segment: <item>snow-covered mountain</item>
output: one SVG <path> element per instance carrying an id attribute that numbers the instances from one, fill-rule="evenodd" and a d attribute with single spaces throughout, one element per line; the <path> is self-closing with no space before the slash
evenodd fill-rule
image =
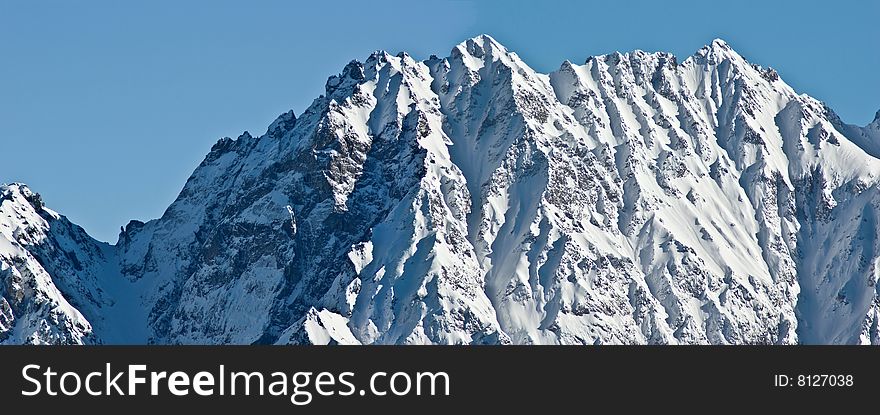
<path id="1" fill-rule="evenodd" d="M 535 72 L 515 54 L 485 35 L 458 44 L 448 57 L 418 61 L 406 54 L 373 53 L 363 62 L 353 61 L 326 82 L 326 92 L 301 114 L 283 113 L 260 138 L 245 134 L 219 140 L 160 219 L 128 223 L 113 246 L 94 241 L 80 228 L 44 206 L 37 194 L 17 183 L 0 189 L 0 343 L 144 343 L 485 344 L 880 343 L 878 287 L 880 256 L 880 116 L 865 128 L 845 124 L 819 100 L 794 92 L 774 71 L 750 63 L 718 39 L 681 62 L 672 54 L 637 52 L 590 57 L 582 66 L 567 62 L 550 75 Z"/>

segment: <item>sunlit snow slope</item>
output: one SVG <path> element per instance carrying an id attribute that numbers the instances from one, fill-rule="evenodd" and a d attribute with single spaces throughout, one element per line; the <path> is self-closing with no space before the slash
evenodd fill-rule
<path id="1" fill-rule="evenodd" d="M 0 187 L 0 343 L 146 343 L 483 344 L 880 343 L 878 328 L 880 117 L 864 128 L 845 124 L 820 101 L 793 91 L 774 71 L 751 64 L 719 39 L 680 62 L 671 54 L 638 52 L 590 57 L 582 66 L 566 62 L 552 74 L 539 74 L 488 35 L 456 45 L 449 57 L 417 61 L 407 55 L 375 52 L 363 62 L 353 61 L 326 82 L 326 92 L 301 114 L 283 113 L 262 136 L 219 140 L 160 219 L 128 223 L 115 246 L 100 243 L 47 207 L 23 184 Z"/>

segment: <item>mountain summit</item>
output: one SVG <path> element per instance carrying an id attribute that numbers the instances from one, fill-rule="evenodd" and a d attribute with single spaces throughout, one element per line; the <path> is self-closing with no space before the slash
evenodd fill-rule
<path id="1" fill-rule="evenodd" d="M 680 62 L 671 54 L 636 51 L 591 57 L 581 66 L 566 61 L 556 72 L 543 75 L 485 34 L 455 46 L 448 57 L 418 61 L 406 54 L 373 53 L 364 62 L 353 61 L 326 82 L 326 92 L 301 114 L 284 113 L 258 138 L 247 133 L 217 142 L 160 219 L 128 223 L 115 246 L 97 242 L 63 216 L 44 206 L 38 195 L 20 183 L 0 187 L 0 343 L 405 344 L 858 344 L 880 344 L 878 288 L 880 189 L 880 129 L 877 122 L 864 127 L 845 124 L 820 101 L 795 92 L 773 71 L 748 62 L 719 39 Z"/>

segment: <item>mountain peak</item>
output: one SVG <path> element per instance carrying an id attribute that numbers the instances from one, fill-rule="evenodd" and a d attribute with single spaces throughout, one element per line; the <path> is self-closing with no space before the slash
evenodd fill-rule
<path id="1" fill-rule="evenodd" d="M 37 193 L 32 191 L 26 184 L 18 182 L 0 185 L 0 200 L 4 200 L 13 199 L 17 195 L 25 199 L 38 211 L 42 210 L 44 206 L 41 196 Z"/>
<path id="2" fill-rule="evenodd" d="M 509 53 L 508 52 L 507 48 L 502 45 L 489 35 L 483 34 L 469 39 L 456 46 L 455 50 L 458 50 L 471 56 L 482 59 L 487 55 L 494 55 L 498 52 L 505 54 Z"/>
<path id="3" fill-rule="evenodd" d="M 440 344 L 708 344 L 876 343 L 877 292 L 870 286 L 840 288 L 839 282 L 862 281 L 880 257 L 876 244 L 851 241 L 854 235 L 880 234 L 876 200 L 880 199 L 880 138 L 875 140 L 880 113 L 869 129 L 843 124 L 817 100 L 792 92 L 772 70 L 749 64 L 722 39 L 714 39 L 679 66 L 672 54 L 636 51 L 595 56 L 583 66 L 564 61 L 559 71 L 541 75 L 489 35 L 480 35 L 455 46 L 450 56 L 417 63 L 405 54 L 375 53 L 364 61 L 352 61 L 326 82 L 326 93 L 297 118 L 291 110 L 279 116 L 260 139 L 247 134 L 219 140 L 162 217 L 146 222 L 132 221 L 123 229 L 116 246 L 101 245 L 64 219 L 33 208 L 43 203 L 22 184 L 0 186 L 0 266 L 20 273 L 0 272 L 0 287 L 16 286 L 11 276 L 40 276 L 46 294 L 27 289 L 1 295 L 35 305 L 16 316 L 15 337 L 0 335 L 0 343 L 20 343 L 49 325 L 68 338 L 38 337 L 41 342 L 259 343 Z M 40 305 L 45 297 L 61 305 L 62 293 L 71 299 L 67 320 L 52 320 L 58 313 Z M 88 322 L 96 323 L 93 339 L 82 335 Z"/>
<path id="4" fill-rule="evenodd" d="M 18 182 L 13 182 L 11 183 L 6 183 L 0 184 L 0 195 L 4 196 L 10 194 L 14 192 L 19 193 L 23 189 L 27 189 L 27 186 L 25 184 Z"/>
<path id="5" fill-rule="evenodd" d="M 466 41 L 462 43 L 477 43 L 483 45 L 484 48 L 493 47 L 507 51 L 507 48 L 491 36 L 487 34 L 482 34 L 466 40 Z"/>
<path id="6" fill-rule="evenodd" d="M 271 123 L 267 130 L 267 134 L 271 137 L 275 138 L 279 138 L 292 129 L 296 122 L 296 116 L 293 110 L 290 110 L 276 117 L 276 120 Z"/>
<path id="7" fill-rule="evenodd" d="M 364 63 L 365 66 L 369 66 L 378 64 L 380 65 L 384 63 L 388 62 L 395 56 L 384 50 L 376 50 L 370 55 Z"/>
<path id="8" fill-rule="evenodd" d="M 728 42 L 720 38 L 716 38 L 711 41 L 710 46 L 710 47 L 725 50 L 730 50 L 731 48 Z"/>
<path id="9" fill-rule="evenodd" d="M 332 97 L 335 91 L 360 82 L 365 78 L 364 64 L 357 60 L 351 60 L 343 69 L 341 73 L 337 75 L 333 75 L 329 77 L 325 84 L 325 94 L 328 98 Z M 371 56 L 376 55 L 375 51 Z"/>
<path id="10" fill-rule="evenodd" d="M 18 182 L 7 184 L 0 184 L 0 204 L 5 201 L 11 201 L 13 206 L 17 206 L 37 215 L 42 215 L 47 214 L 52 217 L 58 217 L 57 213 L 49 209 L 45 204 L 40 194 L 32 190 L 28 185 Z"/>
<path id="11" fill-rule="evenodd" d="M 705 63 L 712 65 L 720 63 L 728 60 L 736 62 L 745 63 L 745 59 L 732 48 L 727 42 L 719 38 L 717 38 L 712 40 L 709 44 L 702 47 L 692 56 L 698 63 Z"/>
<path id="12" fill-rule="evenodd" d="M 533 72 L 530 67 L 521 60 L 516 53 L 510 51 L 504 46 L 490 36 L 485 34 L 467 40 L 459 44 L 452 50 L 451 55 L 448 59 L 460 61 L 471 71 L 477 71 L 486 66 L 491 66 L 497 64 L 519 71 Z"/>

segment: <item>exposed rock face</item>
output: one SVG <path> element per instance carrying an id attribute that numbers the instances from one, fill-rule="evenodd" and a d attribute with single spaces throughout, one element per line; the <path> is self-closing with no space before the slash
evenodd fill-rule
<path id="1" fill-rule="evenodd" d="M 97 242 L 40 202 L 38 196 L 20 184 L 0 189 L 0 343 L 152 343 L 481 344 L 880 343 L 878 305 L 880 119 L 864 128 L 845 124 L 820 101 L 794 92 L 775 71 L 750 64 L 719 39 L 681 62 L 670 54 L 637 52 L 591 57 L 582 66 L 565 62 L 557 72 L 541 75 L 487 35 L 458 44 L 448 58 L 417 61 L 405 54 L 375 53 L 363 62 L 353 61 L 326 82 L 326 92 L 298 117 L 285 112 L 260 136 L 219 140 L 160 219 L 126 225 L 115 247 Z"/>

